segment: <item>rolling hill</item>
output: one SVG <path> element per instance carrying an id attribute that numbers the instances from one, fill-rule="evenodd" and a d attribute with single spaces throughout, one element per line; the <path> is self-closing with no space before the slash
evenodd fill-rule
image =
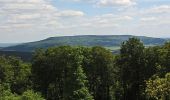
<path id="1" fill-rule="evenodd" d="M 101 36 L 91 35 L 85 35 L 83 36 L 71 36 L 55 37 L 51 37 L 44 40 L 34 42 L 26 43 L 14 46 L 6 47 L 7 48 L 3 48 L 0 50 L 7 51 L 16 51 L 29 52 L 33 51 L 38 48 L 46 48 L 54 46 L 68 45 L 75 46 L 101 46 L 114 49 L 114 48 L 118 48 L 123 41 L 127 40 L 132 37 L 135 37 L 141 39 L 142 42 L 146 45 L 161 45 L 168 40 L 160 38 L 156 38 L 141 36 L 123 35 L 105 35 Z"/>
<path id="2" fill-rule="evenodd" d="M 0 43 L 0 48 L 2 48 L 12 46 L 18 45 L 20 43 Z"/>

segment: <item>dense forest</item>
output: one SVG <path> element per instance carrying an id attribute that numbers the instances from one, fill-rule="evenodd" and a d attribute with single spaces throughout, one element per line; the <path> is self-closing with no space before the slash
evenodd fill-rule
<path id="1" fill-rule="evenodd" d="M 147 49 L 140 40 L 136 38 L 130 38 L 129 40 L 125 41 L 121 44 L 120 50 L 120 54 L 113 54 L 108 50 L 103 47 L 98 46 L 90 47 L 82 47 L 64 46 L 52 47 L 45 50 L 43 49 L 38 49 L 33 55 L 33 59 L 29 62 L 25 62 L 15 57 L 8 57 L 0 56 L 0 100 L 170 100 L 170 41 L 161 46 L 147 47 Z"/>

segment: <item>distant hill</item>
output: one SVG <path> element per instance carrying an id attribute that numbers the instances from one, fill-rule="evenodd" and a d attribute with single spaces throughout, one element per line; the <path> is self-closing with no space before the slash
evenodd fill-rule
<path id="1" fill-rule="evenodd" d="M 166 38 L 167 41 L 170 41 L 170 38 Z"/>
<path id="2" fill-rule="evenodd" d="M 44 40 L 34 42 L 26 43 L 14 46 L 7 47 L 0 50 L 7 51 L 16 51 L 29 52 L 33 51 L 38 48 L 46 48 L 54 46 L 68 45 L 75 46 L 101 46 L 109 48 L 119 47 L 122 42 L 129 39 L 129 38 L 134 37 L 141 39 L 142 42 L 146 45 L 161 45 L 168 40 L 160 38 L 156 38 L 141 36 L 123 35 L 105 35 L 101 36 L 91 35 L 85 35 L 83 36 L 71 36 L 55 37 L 51 37 Z"/>
<path id="3" fill-rule="evenodd" d="M 0 48 L 2 48 L 12 46 L 18 45 L 20 43 L 0 43 Z"/>

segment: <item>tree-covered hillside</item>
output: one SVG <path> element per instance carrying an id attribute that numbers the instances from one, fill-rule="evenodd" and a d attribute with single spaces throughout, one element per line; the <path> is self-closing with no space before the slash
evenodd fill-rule
<path id="1" fill-rule="evenodd" d="M 144 44 L 140 40 L 136 38 L 131 38 L 121 44 L 120 49 L 120 54 L 115 55 L 111 52 L 103 47 L 99 46 L 87 47 L 63 46 L 53 47 L 46 49 L 40 49 L 36 50 L 30 63 L 26 63 L 17 58 L 0 56 L 0 100 L 170 100 L 170 43 L 168 42 L 160 46 L 156 46 L 145 48 Z"/>
<path id="2" fill-rule="evenodd" d="M 136 38 L 130 38 L 130 39 L 121 43 L 120 50 L 120 54 L 115 55 L 108 50 L 102 47 L 98 46 L 88 47 L 84 47 L 64 46 L 52 47 L 45 50 L 41 49 L 36 50 L 30 63 L 26 63 L 17 58 L 13 57 L 8 57 L 0 56 L 0 100 L 170 100 L 170 41 L 160 46 L 156 46 L 145 48 L 144 44 L 140 40 Z"/>
<path id="3" fill-rule="evenodd" d="M 162 45 L 166 40 L 167 39 L 155 38 L 140 36 L 122 35 L 108 35 L 102 36 L 88 35 L 86 36 L 71 36 L 57 37 L 53 37 L 43 40 L 35 42 L 27 43 L 15 46 L 7 47 L 8 48 L 4 48 L 1 50 L 14 51 L 32 51 L 36 49 L 37 48 L 46 48 L 56 46 L 66 45 L 75 46 L 101 46 L 114 49 L 115 48 L 119 47 L 122 42 L 128 40 L 129 38 L 136 37 L 140 39 L 145 45 Z"/>

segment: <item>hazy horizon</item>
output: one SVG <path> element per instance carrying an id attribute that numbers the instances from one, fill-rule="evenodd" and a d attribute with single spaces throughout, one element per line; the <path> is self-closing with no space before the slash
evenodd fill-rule
<path id="1" fill-rule="evenodd" d="M 124 34 L 124 35 L 65 35 L 65 36 L 51 36 L 51 37 L 46 37 L 46 38 L 43 38 L 38 40 L 26 41 L 25 42 L 0 42 L 0 45 L 3 45 L 4 44 L 6 48 L 6 45 L 8 45 L 11 46 L 12 43 L 13 45 L 23 44 L 23 43 L 37 42 L 37 41 L 41 41 L 49 38 L 53 38 L 53 37 L 67 37 L 68 36 L 69 37 L 70 36 L 71 37 L 71 36 L 124 36 L 128 34 Z M 152 38 L 170 39 L 170 37 L 151 37 L 151 36 L 144 36 L 144 37 L 151 37 Z M 131 36 L 142 36 L 142 35 L 131 35 Z M 5 45 L 5 44 L 7 44 Z"/>
<path id="2" fill-rule="evenodd" d="M 0 14 L 1 12 L 0 21 L 0 43 L 22 43 L 36 41 L 45 39 L 49 37 L 63 36 L 86 35 L 129 35 L 142 36 L 162 38 L 170 38 L 170 1 L 166 0 L 105 0 L 14 0 L 0 0 Z"/>

